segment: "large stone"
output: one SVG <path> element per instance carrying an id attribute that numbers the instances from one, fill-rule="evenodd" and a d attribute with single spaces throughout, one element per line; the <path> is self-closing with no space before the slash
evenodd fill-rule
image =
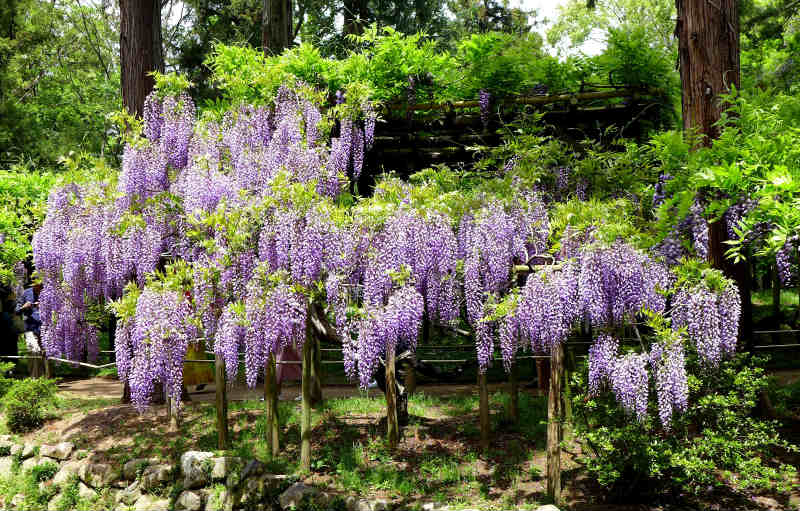
<path id="1" fill-rule="evenodd" d="M 130 506 L 134 504 L 142 495 L 139 481 L 134 481 L 133 483 L 118 493 L 115 498 L 115 503 L 119 504 L 123 504 Z"/>
<path id="2" fill-rule="evenodd" d="M 6 456 L 4 457 L 0 457 L 0 479 L 8 477 L 11 473 L 11 471 L 13 464 L 13 458 L 10 456 Z"/>
<path id="3" fill-rule="evenodd" d="M 24 447 L 22 444 L 14 444 L 10 449 L 10 455 L 13 456 L 17 456 L 21 457 Z"/>
<path id="4" fill-rule="evenodd" d="M 44 463 L 45 460 L 37 456 L 38 457 L 32 457 L 24 460 L 21 465 L 22 472 L 28 471 L 41 464 Z"/>
<path id="5" fill-rule="evenodd" d="M 86 463 L 81 466 L 79 474 L 81 480 L 88 485 L 94 488 L 98 488 L 108 486 L 115 481 L 119 479 L 119 471 L 114 469 L 111 465 L 103 463 Z"/>
<path id="6" fill-rule="evenodd" d="M 192 489 L 199 488 L 206 485 L 210 481 L 213 462 L 211 460 L 214 456 L 212 452 L 192 451 L 187 451 L 181 457 L 180 464 L 182 473 L 184 477 L 183 488 Z"/>
<path id="7" fill-rule="evenodd" d="M 40 448 L 40 455 L 55 459 L 62 461 L 68 459 L 74 449 L 74 444 L 70 442 L 62 442 L 55 445 L 42 445 Z"/>
<path id="8" fill-rule="evenodd" d="M 53 480 L 54 484 L 59 485 L 67 484 L 72 477 L 80 477 L 80 473 L 84 465 L 84 462 L 76 461 L 68 461 L 64 463 L 54 477 Z"/>
<path id="9" fill-rule="evenodd" d="M 47 507 L 47 511 L 59 511 L 61 508 L 60 504 L 63 497 L 63 493 L 58 493 L 53 497 L 52 497 L 48 503 Z"/>
<path id="10" fill-rule="evenodd" d="M 36 448 L 35 444 L 29 443 L 25 443 L 22 450 L 21 455 L 21 459 L 26 459 L 34 456 L 36 449 Z"/>
<path id="11" fill-rule="evenodd" d="M 12 455 L 11 450 L 16 444 L 9 439 L 9 440 L 4 439 L 0 438 L 0 455 L 6 456 L 7 455 Z"/>
<path id="12" fill-rule="evenodd" d="M 316 497 L 320 495 L 320 491 L 316 488 L 306 485 L 301 482 L 299 482 L 292 485 L 279 496 L 278 500 L 282 509 L 288 509 L 297 508 L 304 497 L 307 496 Z"/>
<path id="13" fill-rule="evenodd" d="M 555 506 L 551 504 L 546 504 L 548 505 L 541 506 L 536 509 L 536 511 L 559 511 L 559 509 Z"/>
<path id="14" fill-rule="evenodd" d="M 202 509 L 203 503 L 201 494 L 190 491 L 183 491 L 179 496 L 175 503 L 175 511 L 198 511 Z"/>
<path id="15" fill-rule="evenodd" d="M 148 466 L 157 464 L 158 460 L 154 458 L 136 458 L 125 463 L 122 470 L 123 478 L 127 480 L 135 480 Z"/>
<path id="16" fill-rule="evenodd" d="M 388 511 L 391 507 L 390 502 L 385 499 L 373 499 L 370 503 L 370 511 Z"/>
<path id="17" fill-rule="evenodd" d="M 98 494 L 97 492 L 82 482 L 78 482 L 78 495 L 82 498 L 90 501 L 96 498 Z"/>
<path id="18" fill-rule="evenodd" d="M 226 480 L 231 473 L 241 470 L 242 460 L 238 457 L 217 457 L 213 459 L 213 465 L 211 475 L 212 480 L 219 481 Z"/>
<path id="19" fill-rule="evenodd" d="M 251 477 L 259 475 L 264 474 L 266 466 L 261 462 L 257 460 L 253 459 L 248 462 L 245 466 L 241 473 L 242 481 Z"/>
<path id="20" fill-rule="evenodd" d="M 140 480 L 142 489 L 147 490 L 162 486 L 170 481 L 172 477 L 172 468 L 168 465 L 161 464 L 157 465 L 153 465 L 146 468 L 143 473 Z"/>
<path id="21" fill-rule="evenodd" d="M 170 503 L 168 499 L 163 499 L 153 495 L 149 495 L 145 494 L 140 497 L 133 506 L 134 511 L 167 511 L 170 507 Z"/>
<path id="22" fill-rule="evenodd" d="M 225 489 L 217 493 L 213 492 L 209 492 L 206 500 L 205 511 L 232 511 L 233 507 L 233 497 L 231 493 Z"/>
<path id="23" fill-rule="evenodd" d="M 13 496 L 10 503 L 12 508 L 21 508 L 24 502 L 25 498 L 24 494 L 18 493 Z"/>

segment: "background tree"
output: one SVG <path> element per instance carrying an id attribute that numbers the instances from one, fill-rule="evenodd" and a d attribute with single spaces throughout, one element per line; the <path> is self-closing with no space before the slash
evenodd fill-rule
<path id="1" fill-rule="evenodd" d="M 739 17 L 737 0 L 723 0 L 713 5 L 703 0 L 675 0 L 678 16 L 675 33 L 678 40 L 679 66 L 681 79 L 683 126 L 686 134 L 697 134 L 699 145 L 710 147 L 722 129 L 718 123 L 728 106 L 722 97 L 740 88 Z M 742 295 L 742 312 L 741 331 L 747 335 L 751 331 L 752 309 L 750 297 L 750 271 L 747 263 L 741 262 L 735 264 L 725 257 L 727 234 L 725 222 L 719 219 L 709 224 L 709 256 L 711 264 L 736 280 Z"/>
<path id="2" fill-rule="evenodd" d="M 154 78 L 149 74 L 155 71 L 164 72 L 164 61 L 162 47 L 161 20 L 161 0 L 120 0 L 120 55 L 122 100 L 124 107 L 132 114 L 142 116 L 145 98 L 154 89 Z"/>

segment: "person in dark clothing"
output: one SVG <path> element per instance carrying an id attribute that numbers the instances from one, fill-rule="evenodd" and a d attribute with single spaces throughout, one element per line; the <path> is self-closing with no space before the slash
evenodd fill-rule
<path id="1" fill-rule="evenodd" d="M 39 297 L 42 287 L 41 282 L 34 281 L 33 286 L 25 289 L 20 297 L 18 297 L 15 312 L 22 314 L 25 326 L 26 347 L 28 352 L 44 355 L 41 343 L 41 322 L 39 310 Z M 31 376 L 35 377 L 42 376 L 43 370 L 44 360 L 34 359 L 31 368 Z"/>
<path id="2" fill-rule="evenodd" d="M 15 312 L 23 314 L 26 332 L 33 332 L 38 337 L 40 336 L 41 324 L 39 309 L 39 297 L 42 287 L 42 283 L 35 283 L 33 286 L 25 289 L 20 297 L 18 297 Z"/>

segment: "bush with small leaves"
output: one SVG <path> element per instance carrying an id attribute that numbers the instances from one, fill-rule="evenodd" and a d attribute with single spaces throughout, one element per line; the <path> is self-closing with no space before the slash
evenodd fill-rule
<path id="1" fill-rule="evenodd" d="M 39 428 L 44 422 L 44 415 L 46 407 L 55 402 L 56 385 L 54 380 L 40 379 L 24 379 L 15 382 L 3 398 L 2 402 L 7 426 L 11 432 L 18 433 L 26 432 Z"/>

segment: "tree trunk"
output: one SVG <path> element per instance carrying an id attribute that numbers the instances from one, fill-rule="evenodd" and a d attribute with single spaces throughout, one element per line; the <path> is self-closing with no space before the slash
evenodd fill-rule
<path id="1" fill-rule="evenodd" d="M 561 407 L 561 387 L 563 363 L 563 346 L 560 344 L 552 348 L 550 364 L 551 369 L 548 402 L 548 421 L 546 445 L 547 463 L 547 492 L 557 507 L 560 503 L 561 497 L 561 465 L 560 461 L 561 451 L 560 447 L 562 414 Z"/>
<path id="2" fill-rule="evenodd" d="M 268 56 L 280 54 L 285 49 L 289 47 L 292 41 L 293 35 L 292 16 L 293 8 L 293 4 L 292 0 L 264 0 L 262 16 L 262 43 L 264 54 Z"/>
<path id="3" fill-rule="evenodd" d="M 228 426 L 228 409 L 225 367 L 224 361 L 220 355 L 216 353 L 215 358 L 215 374 L 216 406 L 217 427 L 218 437 L 218 450 L 227 450 L 229 445 L 228 435 L 229 437 Z"/>
<path id="4" fill-rule="evenodd" d="M 727 105 L 720 97 L 740 87 L 739 20 L 737 0 L 720 0 L 716 2 L 705 0 L 676 0 L 677 18 L 675 33 L 679 43 L 679 62 L 682 90 L 682 103 L 683 125 L 686 133 L 699 136 L 694 145 L 710 147 L 715 139 L 719 137 L 721 127 L 716 125 Z M 742 298 L 742 314 L 740 322 L 740 338 L 750 339 L 752 330 L 751 277 L 747 262 L 734 264 L 725 258 L 727 231 L 725 222 L 721 219 L 709 224 L 709 252 L 711 265 L 736 281 Z"/>
<path id="5" fill-rule="evenodd" d="M 397 389 L 395 371 L 395 347 L 391 346 L 387 348 L 385 368 L 387 419 L 387 435 L 388 449 L 395 450 L 399 444 L 399 429 L 397 407 Z"/>
<path id="6" fill-rule="evenodd" d="M 154 79 L 149 73 L 164 70 L 161 35 L 161 19 L 160 0 L 120 0 L 120 48 L 121 82 L 123 105 L 130 114 L 141 117 L 145 99 L 154 87 Z"/>
<path id="7" fill-rule="evenodd" d="M 369 15 L 367 4 L 367 0 L 345 0 L 343 16 L 344 20 L 343 27 L 343 35 L 361 35 L 367 23 Z"/>

